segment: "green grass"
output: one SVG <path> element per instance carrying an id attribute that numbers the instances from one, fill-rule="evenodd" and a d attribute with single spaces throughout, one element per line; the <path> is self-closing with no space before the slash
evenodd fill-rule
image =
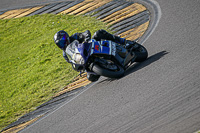
<path id="1" fill-rule="evenodd" d="M 0 20 L 0 129 L 4 128 L 4 127 L 13 122 L 18 118 L 28 112 L 32 111 L 39 105 L 47 101 L 57 92 L 69 83 L 77 74 L 77 72 L 73 71 L 70 64 L 66 63 L 66 62 L 62 56 L 62 51 L 54 44 L 53 37 L 56 32 L 60 30 L 65 30 L 71 35 L 77 32 L 82 32 L 86 30 L 90 30 L 92 34 L 99 29 L 103 29 L 107 30 L 106 25 L 98 21 L 94 18 L 87 16 L 78 16 L 58 15 L 54 15 L 46 14 L 44 15 L 38 15 L 16 19 Z"/>

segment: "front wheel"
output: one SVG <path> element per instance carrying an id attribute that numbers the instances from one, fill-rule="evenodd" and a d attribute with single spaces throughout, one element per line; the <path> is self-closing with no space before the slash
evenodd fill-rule
<path id="1" fill-rule="evenodd" d="M 97 81 L 100 77 L 100 75 L 96 75 L 88 73 L 87 74 L 87 79 L 92 82 L 93 82 Z"/>
<path id="2" fill-rule="evenodd" d="M 120 66 L 115 64 L 115 70 L 113 69 L 108 68 L 107 70 L 104 66 L 101 66 L 101 64 L 94 64 L 92 69 L 96 74 L 111 78 L 121 78 L 124 74 L 124 69 Z"/>
<path id="3" fill-rule="evenodd" d="M 142 62 L 146 60 L 148 56 L 148 54 L 147 49 L 143 46 L 137 43 L 138 47 L 138 48 L 135 49 L 134 52 L 135 53 L 137 57 L 136 56 L 135 62 Z"/>

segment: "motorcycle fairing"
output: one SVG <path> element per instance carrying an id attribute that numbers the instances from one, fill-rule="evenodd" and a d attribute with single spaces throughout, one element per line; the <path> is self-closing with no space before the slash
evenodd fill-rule
<path id="1" fill-rule="evenodd" d="M 91 53 L 90 52 L 91 56 L 93 54 L 100 54 L 111 55 L 115 55 L 116 51 L 116 48 L 115 43 L 114 43 L 110 41 L 94 41 L 96 42 L 92 42 L 92 46 Z"/>
<path id="2" fill-rule="evenodd" d="M 82 43 L 84 44 L 79 44 L 77 48 L 81 55 L 84 60 L 84 62 L 88 62 L 87 61 L 90 56 L 89 52 L 90 54 L 91 44 L 92 43 Z"/>
<path id="3" fill-rule="evenodd" d="M 116 45 L 118 45 L 114 42 L 106 40 L 107 41 L 97 41 L 93 39 L 92 39 L 88 42 L 82 43 L 77 45 L 76 53 L 80 53 L 80 54 L 82 57 L 85 63 L 87 62 L 90 56 L 94 54 L 96 55 L 100 54 L 98 55 L 111 55 L 115 56 L 116 54 L 116 49 L 117 51 Z"/>

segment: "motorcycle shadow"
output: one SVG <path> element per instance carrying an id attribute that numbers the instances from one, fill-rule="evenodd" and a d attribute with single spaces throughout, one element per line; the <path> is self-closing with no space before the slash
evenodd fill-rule
<path id="1" fill-rule="evenodd" d="M 151 64 L 152 64 L 152 63 L 157 61 L 163 57 L 167 54 L 170 53 L 166 51 L 162 51 L 160 52 L 155 54 L 149 57 L 144 61 L 139 63 L 135 63 L 130 66 L 125 72 L 124 76 L 118 79 L 116 78 L 108 78 L 104 79 L 97 83 L 99 84 L 103 83 L 104 84 L 109 84 L 111 82 L 119 80 L 123 78 L 132 73 L 144 68 L 145 67 Z"/>
<path id="2" fill-rule="evenodd" d="M 170 52 L 165 51 L 162 51 L 160 52 L 155 54 L 149 57 L 144 61 L 139 63 L 139 62 L 134 63 L 133 65 L 126 70 L 124 77 L 132 73 L 144 68 L 145 67 L 151 64 L 152 64 L 152 63 L 157 61 L 163 57 Z"/>

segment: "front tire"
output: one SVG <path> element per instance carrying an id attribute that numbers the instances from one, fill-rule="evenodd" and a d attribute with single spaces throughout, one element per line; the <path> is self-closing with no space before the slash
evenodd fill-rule
<path id="1" fill-rule="evenodd" d="M 96 74 L 111 78 L 122 78 L 120 77 L 124 76 L 124 70 L 121 66 L 117 65 L 118 69 L 119 70 L 114 71 L 106 69 L 100 65 L 98 64 L 94 64 L 92 69 Z"/>
<path id="2" fill-rule="evenodd" d="M 93 82 L 97 81 L 100 77 L 100 75 L 96 75 L 87 73 L 87 79 L 92 82 Z"/>

